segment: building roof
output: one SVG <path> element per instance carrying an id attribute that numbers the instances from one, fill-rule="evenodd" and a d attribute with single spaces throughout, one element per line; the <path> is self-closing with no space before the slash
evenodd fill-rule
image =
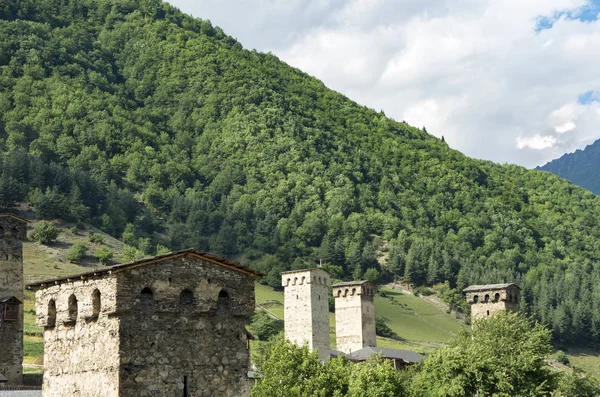
<path id="1" fill-rule="evenodd" d="M 8 303 L 6 302 L 15 303 L 22 304 L 22 303 L 19 299 L 14 296 L 8 296 L 0 298 L 0 303 Z"/>
<path id="2" fill-rule="evenodd" d="M 494 290 L 505 289 L 509 287 L 510 286 L 514 286 L 519 289 L 520 289 L 517 284 L 513 283 L 507 283 L 503 284 L 495 284 L 477 285 L 473 285 L 468 287 L 463 290 L 463 292 L 470 292 L 481 291 Z"/>
<path id="3" fill-rule="evenodd" d="M 330 274 L 328 271 L 323 268 L 319 267 L 317 267 L 315 268 L 303 269 L 286 271 L 279 273 L 282 275 L 286 274 L 290 274 L 304 272 L 318 270 L 320 270 L 328 274 Z"/>
<path id="4" fill-rule="evenodd" d="M 5 217 L 10 217 L 15 219 L 24 223 L 30 223 L 29 221 L 14 214 L 10 213 L 0 213 L 0 218 Z"/>
<path id="5" fill-rule="evenodd" d="M 357 281 L 353 281 L 343 282 L 337 283 L 332 286 L 332 288 L 338 287 L 351 286 L 360 286 L 367 283 L 371 284 L 374 286 L 375 284 L 369 280 L 361 280 Z"/>
<path id="6" fill-rule="evenodd" d="M 107 275 L 128 270 L 171 259 L 188 256 L 195 257 L 218 265 L 227 268 L 240 272 L 253 277 L 263 277 L 264 274 L 230 261 L 226 259 L 203 252 L 192 249 L 186 249 L 135 261 L 117 265 L 111 266 L 101 269 L 60 278 L 47 280 L 34 283 L 27 285 L 27 289 L 36 289 L 45 287 L 51 285 L 74 281 L 78 279 L 101 278 Z"/>
<path id="7" fill-rule="evenodd" d="M 372 346 L 368 346 L 361 349 L 345 355 L 350 361 L 363 361 L 369 359 L 375 353 L 381 354 L 384 358 L 391 359 L 401 360 L 408 364 L 417 363 L 424 359 L 424 356 L 418 353 L 412 351 L 378 347 Z M 344 354 L 340 352 L 335 352 L 336 355 Z"/>

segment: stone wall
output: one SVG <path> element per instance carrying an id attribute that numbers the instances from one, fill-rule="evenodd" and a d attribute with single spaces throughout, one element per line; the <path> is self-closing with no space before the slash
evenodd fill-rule
<path id="1" fill-rule="evenodd" d="M 247 377 L 250 362 L 245 327 L 254 310 L 254 279 L 240 272 L 194 258 L 176 258 L 118 274 L 118 309 L 121 320 L 120 336 L 121 346 L 121 375 L 120 396 L 142 397 L 149 396 L 249 396 L 249 385 Z"/>
<path id="2" fill-rule="evenodd" d="M 468 292 L 466 295 L 468 303 L 471 305 L 471 322 L 492 315 L 497 312 L 503 310 L 518 311 L 520 299 L 520 291 L 516 286 L 512 285 L 505 289 L 485 290 Z"/>
<path id="3" fill-rule="evenodd" d="M 224 396 L 249 396 L 249 383 L 247 379 L 249 356 L 245 326 L 254 310 L 254 278 L 244 273 L 190 255 L 181 257 L 169 258 L 138 267 L 132 267 L 91 279 L 64 282 L 41 289 L 36 293 L 37 323 L 45 328 L 45 368 L 43 396 L 121 396 L 134 397 L 157 396 Z M 79 307 L 75 322 L 73 312 L 69 307 L 72 294 L 76 297 Z M 96 288 L 100 293 L 102 306 L 96 318 L 97 306 L 94 302 Z M 54 319 L 52 307 L 56 307 L 56 315 Z"/>
<path id="4" fill-rule="evenodd" d="M 116 302 L 116 279 L 113 275 L 105 278 L 93 280 L 80 280 L 51 286 L 36 292 L 36 316 L 37 324 L 44 327 L 44 368 L 43 397 L 71 396 L 108 397 L 118 396 L 119 376 L 119 319 L 115 316 Z M 98 296 L 96 290 L 100 292 L 99 311 L 95 314 L 93 298 Z M 77 313 L 73 311 L 73 295 L 76 300 Z"/>
<path id="5" fill-rule="evenodd" d="M 282 273 L 282 285 L 284 289 L 284 334 L 287 339 L 299 345 L 307 344 L 311 350 L 318 350 L 320 361 L 328 361 L 330 356 L 329 317 L 328 299 L 329 293 L 329 284 L 330 276 L 328 272 L 321 268 L 285 272 Z"/>
<path id="6" fill-rule="evenodd" d="M 26 223 L 10 216 L 0 214 L 0 298 L 11 296 L 16 297 L 20 302 L 24 302 L 24 292 L 22 248 L 22 240 L 26 239 L 27 227 Z M 17 310 L 16 321 L 3 321 L 0 325 L 0 373 L 7 377 L 9 384 L 22 384 L 23 338 L 23 308 L 21 304 L 12 308 Z M 3 309 L 1 303 L 0 309 Z"/>
<path id="7" fill-rule="evenodd" d="M 373 299 L 375 290 L 374 285 L 369 282 L 352 284 L 345 283 L 339 286 L 333 286 L 333 293 L 335 300 L 336 330 L 336 350 L 346 353 L 350 353 L 361 349 L 367 346 L 376 346 L 375 308 Z"/>

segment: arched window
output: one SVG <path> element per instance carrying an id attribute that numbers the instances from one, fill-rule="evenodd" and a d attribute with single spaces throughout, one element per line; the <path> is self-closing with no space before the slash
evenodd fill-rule
<path id="1" fill-rule="evenodd" d="M 349 290 L 347 289 L 345 289 L 344 292 L 344 297 L 348 295 Z"/>
<path id="2" fill-rule="evenodd" d="M 301 279 L 301 284 L 304 284 L 305 278 L 307 277 L 303 276 Z"/>
<path id="3" fill-rule="evenodd" d="M 491 315 L 490 314 L 490 312 L 488 309 L 487 311 L 487 316 Z"/>
<path id="4" fill-rule="evenodd" d="M 140 293 L 141 301 L 146 302 L 152 302 L 153 300 L 153 291 L 148 287 L 146 287 L 142 289 Z"/>
<path id="5" fill-rule="evenodd" d="M 489 296 L 487 293 L 484 297 L 484 302 L 487 303 L 489 302 Z"/>
<path id="6" fill-rule="evenodd" d="M 497 302 L 501 301 L 500 300 L 500 294 L 498 293 L 496 293 L 494 297 L 494 301 Z"/>
<path id="7" fill-rule="evenodd" d="M 98 318 L 100 313 L 101 307 L 101 294 L 99 290 L 95 289 L 92 294 L 92 317 L 94 318 Z"/>
<path id="8" fill-rule="evenodd" d="M 78 313 L 78 301 L 75 295 L 73 294 L 69 296 L 68 303 L 68 321 L 72 322 L 76 322 L 77 321 Z"/>
<path id="9" fill-rule="evenodd" d="M 296 277 L 295 276 L 293 283 L 293 285 L 296 285 L 297 283 L 298 278 Z"/>
<path id="10" fill-rule="evenodd" d="M 48 316 L 47 323 L 46 327 L 55 327 L 56 321 L 56 304 L 54 299 L 51 299 L 48 304 L 48 310 L 47 314 Z"/>
<path id="11" fill-rule="evenodd" d="M 218 296 L 217 307 L 219 310 L 227 308 L 229 304 L 229 295 L 227 291 L 223 290 L 221 290 Z"/>
<path id="12" fill-rule="evenodd" d="M 356 288 L 353 288 L 352 291 L 352 293 L 350 294 L 355 295 L 356 291 Z"/>
<path id="13" fill-rule="evenodd" d="M 194 297 L 193 292 L 188 289 L 184 289 L 180 294 L 180 304 L 184 306 L 189 306 L 193 305 L 194 301 Z"/>
<path id="14" fill-rule="evenodd" d="M 478 303 L 479 298 L 478 295 L 474 295 L 473 297 L 473 301 L 474 303 Z"/>
<path id="15" fill-rule="evenodd" d="M 337 296 L 340 297 L 341 297 L 342 291 L 341 289 L 337 291 Z"/>

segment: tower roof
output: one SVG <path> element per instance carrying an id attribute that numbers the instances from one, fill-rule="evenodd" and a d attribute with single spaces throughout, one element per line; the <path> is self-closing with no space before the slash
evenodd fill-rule
<path id="1" fill-rule="evenodd" d="M 240 265 L 226 259 L 193 249 L 187 249 L 169 253 L 109 267 L 89 272 L 82 273 L 61 278 L 47 280 L 34 283 L 27 285 L 27 289 L 34 289 L 43 288 L 50 285 L 60 284 L 78 279 L 101 278 L 114 273 L 130 270 L 131 269 L 180 257 L 189 256 L 195 257 L 215 264 L 224 267 L 240 272 L 253 277 L 263 277 L 263 274 L 252 269 Z"/>
<path id="2" fill-rule="evenodd" d="M 473 285 L 463 289 L 463 292 L 472 292 L 481 291 L 498 290 L 505 289 L 511 286 L 515 286 L 518 289 L 520 289 L 518 285 L 514 283 L 507 283 L 503 284 L 495 284 L 477 285 Z"/>
<path id="3" fill-rule="evenodd" d="M 31 222 L 14 214 L 10 213 L 0 213 L 0 219 L 5 217 L 9 217 L 24 223 L 26 224 Z"/>
<path id="4" fill-rule="evenodd" d="M 358 281 L 353 281 L 343 282 L 337 283 L 332 286 L 332 288 L 338 287 L 353 286 L 361 286 L 365 284 L 370 284 L 375 287 L 375 284 L 369 280 L 360 280 Z"/>
<path id="5" fill-rule="evenodd" d="M 280 273 L 281 275 L 285 275 L 289 274 L 306 272 L 310 271 L 310 272 L 319 270 L 324 272 L 329 275 L 331 274 L 326 270 L 322 268 L 316 267 L 318 268 L 311 268 L 296 270 L 285 271 Z"/>

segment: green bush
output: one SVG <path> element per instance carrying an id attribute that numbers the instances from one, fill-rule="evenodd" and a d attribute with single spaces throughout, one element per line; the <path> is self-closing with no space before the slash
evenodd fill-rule
<path id="1" fill-rule="evenodd" d="M 252 317 L 249 327 L 255 336 L 260 340 L 264 341 L 281 332 L 282 328 L 281 321 L 276 320 L 271 317 L 265 312 L 261 310 L 257 310 Z"/>
<path id="2" fill-rule="evenodd" d="M 560 350 L 558 350 L 554 355 L 554 359 L 558 362 L 564 364 L 564 365 L 568 365 L 570 362 L 568 357 L 564 351 Z"/>
<path id="3" fill-rule="evenodd" d="M 87 252 L 88 248 L 87 244 L 86 244 L 82 242 L 75 242 L 69 249 L 67 252 L 66 257 L 70 262 L 75 263 L 79 261 L 84 258 Z"/>
<path id="4" fill-rule="evenodd" d="M 103 247 L 98 248 L 95 253 L 95 257 L 97 258 L 99 262 L 106 265 L 107 264 L 112 260 L 113 256 L 113 252 L 107 247 L 103 246 Z"/>
<path id="5" fill-rule="evenodd" d="M 32 235 L 33 239 L 43 244 L 48 244 L 56 240 L 60 232 L 59 228 L 52 222 L 48 221 L 40 221 L 36 226 L 33 234 Z"/>
<path id="6" fill-rule="evenodd" d="M 90 232 L 89 237 L 90 242 L 99 244 L 103 242 L 103 236 L 102 234 Z"/>
<path id="7" fill-rule="evenodd" d="M 385 318 L 377 315 L 376 318 L 376 335 L 382 336 L 385 337 L 394 338 L 397 336 L 395 332 L 386 324 L 385 319 Z"/>

